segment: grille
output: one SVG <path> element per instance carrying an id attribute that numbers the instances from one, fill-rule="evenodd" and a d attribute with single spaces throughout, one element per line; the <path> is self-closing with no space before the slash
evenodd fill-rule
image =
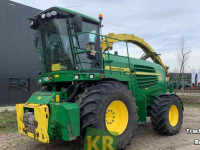
<path id="1" fill-rule="evenodd" d="M 137 65 L 135 67 L 136 73 L 136 77 L 137 83 L 139 88 L 142 89 L 150 87 L 158 84 L 158 76 L 156 75 L 150 75 L 150 73 L 156 73 L 155 69 L 152 67 Z"/>

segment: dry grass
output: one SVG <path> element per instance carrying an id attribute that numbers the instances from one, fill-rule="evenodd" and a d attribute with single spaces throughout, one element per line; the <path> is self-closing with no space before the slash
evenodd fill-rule
<path id="1" fill-rule="evenodd" d="M 7 111 L 0 112 L 0 133 L 7 132 L 12 132 L 17 131 L 17 122 L 16 115 L 16 111 L 11 111 L 5 110 Z"/>

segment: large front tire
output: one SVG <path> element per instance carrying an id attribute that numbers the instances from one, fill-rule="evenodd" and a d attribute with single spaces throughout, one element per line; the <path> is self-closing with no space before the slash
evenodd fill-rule
<path id="1" fill-rule="evenodd" d="M 79 100 L 80 104 L 81 118 L 81 134 L 83 137 L 85 136 L 87 127 L 91 127 L 99 129 L 103 129 L 109 131 L 113 131 L 118 133 L 118 140 L 117 149 L 125 149 L 125 146 L 131 142 L 131 139 L 134 135 L 137 124 L 137 108 L 135 103 L 135 99 L 133 98 L 132 93 L 128 90 L 127 86 L 126 86 L 119 82 L 115 81 L 104 81 L 88 89 L 81 95 Z M 112 132 L 109 133 L 112 134 Z"/>

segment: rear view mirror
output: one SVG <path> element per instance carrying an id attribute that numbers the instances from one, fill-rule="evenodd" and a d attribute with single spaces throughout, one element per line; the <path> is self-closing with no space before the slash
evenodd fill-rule
<path id="1" fill-rule="evenodd" d="M 80 15 L 75 15 L 74 20 L 74 25 L 75 33 L 82 32 L 82 16 Z"/>
<path id="2" fill-rule="evenodd" d="M 36 32 L 34 42 L 36 48 L 38 48 L 38 34 Z"/>

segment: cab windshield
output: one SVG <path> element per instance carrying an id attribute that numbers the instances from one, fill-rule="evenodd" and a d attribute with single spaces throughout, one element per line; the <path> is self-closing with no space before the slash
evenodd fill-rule
<path id="1" fill-rule="evenodd" d="M 42 55 L 44 68 L 45 72 L 57 71 L 66 70 L 74 70 L 74 66 L 72 54 L 69 37 L 68 34 L 68 27 L 67 23 L 65 19 L 53 19 L 41 25 L 38 29 L 39 44 L 42 49 Z"/>

